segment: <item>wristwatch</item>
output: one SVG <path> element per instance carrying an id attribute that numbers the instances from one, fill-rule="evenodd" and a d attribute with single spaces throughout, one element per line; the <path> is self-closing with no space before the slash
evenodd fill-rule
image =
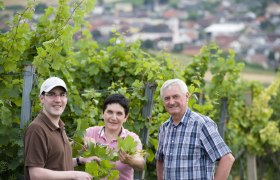
<path id="1" fill-rule="evenodd" d="M 76 160 L 78 166 L 82 165 L 80 161 L 79 157 L 77 157 Z"/>

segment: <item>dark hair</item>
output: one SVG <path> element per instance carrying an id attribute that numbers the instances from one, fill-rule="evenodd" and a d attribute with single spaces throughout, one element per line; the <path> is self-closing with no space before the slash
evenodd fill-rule
<path id="1" fill-rule="evenodd" d="M 125 116 L 127 116 L 129 111 L 129 102 L 127 98 L 121 94 L 113 94 L 109 96 L 105 99 L 103 106 L 103 113 L 104 113 L 106 109 L 109 104 L 117 104 L 121 105 L 124 109 L 125 113 Z"/>

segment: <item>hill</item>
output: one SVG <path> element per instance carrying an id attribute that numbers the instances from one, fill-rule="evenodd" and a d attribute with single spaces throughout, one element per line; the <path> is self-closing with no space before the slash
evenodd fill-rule
<path id="1" fill-rule="evenodd" d="M 4 5 L 7 6 L 19 5 L 26 6 L 27 4 L 27 0 L 3 0 Z M 41 3 L 39 2 L 47 4 L 48 5 L 56 5 L 58 4 L 58 0 L 36 0 L 36 2 Z"/>
<path id="2" fill-rule="evenodd" d="M 262 83 L 266 84 L 270 84 L 276 77 L 277 76 L 273 73 L 261 72 L 256 70 L 252 70 L 249 72 L 247 72 L 246 70 L 241 73 L 241 78 L 245 80 L 254 81 L 259 81 Z M 183 67 L 187 65 L 189 63 L 190 59 L 184 55 L 174 55 L 173 53 L 172 58 L 174 58 L 176 64 L 177 64 L 181 67 Z M 3 0 L 4 5 L 7 6 L 19 5 L 26 6 L 27 2 L 27 0 Z M 36 0 L 36 2 L 41 3 L 39 2 L 47 4 L 49 6 L 55 6 L 58 4 L 58 0 Z M 205 78 L 208 79 L 212 76 L 208 72 Z"/>

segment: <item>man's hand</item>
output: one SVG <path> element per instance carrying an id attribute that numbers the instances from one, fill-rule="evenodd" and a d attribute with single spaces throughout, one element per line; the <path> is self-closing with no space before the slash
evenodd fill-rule
<path id="1" fill-rule="evenodd" d="M 96 161 L 98 163 L 101 161 L 100 158 L 99 158 L 95 156 L 90 156 L 92 157 L 81 157 L 79 158 L 81 163 L 84 164 L 94 161 Z"/>

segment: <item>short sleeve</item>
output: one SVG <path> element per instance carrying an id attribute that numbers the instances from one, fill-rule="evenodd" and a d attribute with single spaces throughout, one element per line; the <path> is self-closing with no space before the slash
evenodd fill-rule
<path id="1" fill-rule="evenodd" d="M 137 143 L 137 150 L 142 150 L 143 146 L 142 148 L 142 143 L 138 135 L 132 132 L 129 132 L 129 136 L 133 137 L 133 138 Z"/>
<path id="2" fill-rule="evenodd" d="M 163 153 L 163 126 L 161 126 L 159 130 L 158 143 L 158 147 L 156 153 L 156 159 L 160 161 L 163 161 L 164 158 Z"/>
<path id="3" fill-rule="evenodd" d="M 207 153 L 212 161 L 215 162 L 215 161 L 220 159 L 223 156 L 229 153 L 231 153 L 231 151 L 222 138 L 218 132 L 216 124 L 211 120 L 212 121 L 207 121 L 202 127 L 201 132 L 202 130 L 200 139 L 204 148 Z"/>
<path id="4" fill-rule="evenodd" d="M 47 160 L 48 151 L 46 139 L 42 130 L 40 127 L 34 124 L 33 124 L 29 126 L 25 134 L 25 142 L 24 146 L 25 150 L 25 166 L 30 166 L 35 167 L 33 166 L 40 167 L 44 167 L 45 164 Z"/>
<path id="5" fill-rule="evenodd" d="M 87 144 L 89 142 L 91 142 L 95 144 L 97 140 L 97 136 L 99 131 L 101 128 L 98 126 L 93 126 L 95 127 L 91 127 L 87 128 L 84 136 L 84 143 Z"/>

